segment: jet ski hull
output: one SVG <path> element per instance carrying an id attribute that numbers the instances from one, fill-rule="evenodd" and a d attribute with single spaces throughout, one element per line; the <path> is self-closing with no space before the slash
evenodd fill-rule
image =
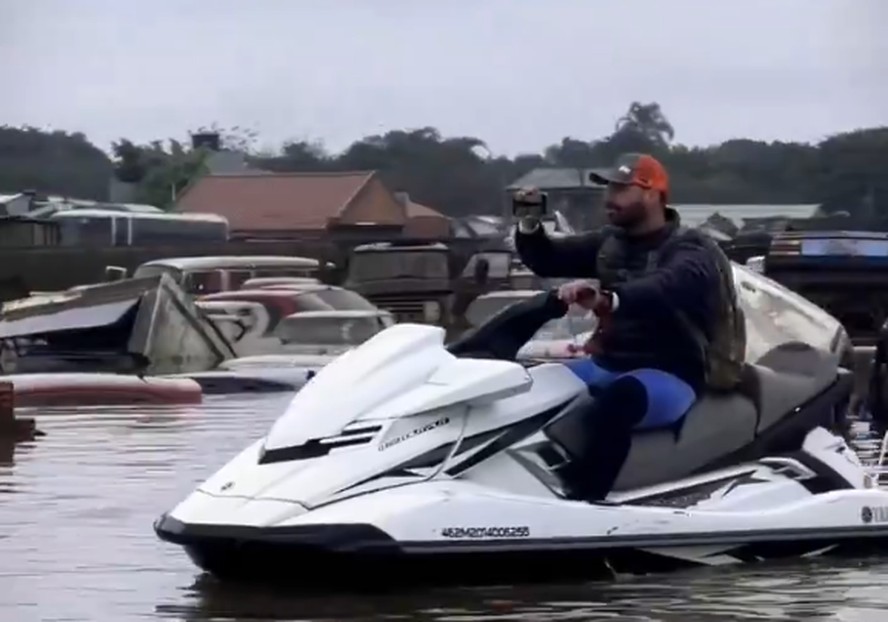
<path id="1" fill-rule="evenodd" d="M 306 588 L 361 586 L 378 588 L 420 583 L 467 584 L 609 578 L 615 574 L 645 574 L 674 571 L 695 567 L 758 562 L 793 558 L 871 554 L 888 551 L 888 523 L 881 526 L 864 525 L 815 530 L 801 529 L 692 534 L 685 536 L 662 536 L 503 540 L 463 542 L 416 541 L 400 543 L 381 529 L 365 524 L 350 524 L 268 528 L 214 525 L 187 525 L 166 514 L 154 526 L 161 539 L 181 545 L 195 565 L 218 578 L 243 582 L 280 583 Z"/>
<path id="2" fill-rule="evenodd" d="M 520 492 L 496 491 L 483 484 L 483 471 L 456 479 L 426 479 L 352 495 L 313 508 L 267 499 L 228 498 L 199 491 L 157 521 L 154 528 L 161 539 L 183 546 L 195 565 L 223 579 L 287 583 L 305 586 L 387 586 L 418 582 L 496 583 L 601 578 L 617 573 L 643 574 L 688 568 L 833 554 L 870 554 L 888 550 L 888 492 L 863 472 L 843 441 L 822 430 L 814 430 L 798 455 L 768 458 L 673 482 L 614 495 L 609 503 L 593 504 Z M 510 468 L 529 468 L 519 451 L 507 451 L 488 466 L 503 475 Z"/>

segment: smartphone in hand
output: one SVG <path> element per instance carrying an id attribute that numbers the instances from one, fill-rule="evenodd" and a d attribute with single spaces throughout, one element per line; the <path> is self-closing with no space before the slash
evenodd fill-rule
<path id="1" fill-rule="evenodd" d="M 520 191 L 512 197 L 512 210 L 514 217 L 518 219 L 531 218 L 541 219 L 547 212 L 547 194 L 537 191 L 524 192 Z"/>

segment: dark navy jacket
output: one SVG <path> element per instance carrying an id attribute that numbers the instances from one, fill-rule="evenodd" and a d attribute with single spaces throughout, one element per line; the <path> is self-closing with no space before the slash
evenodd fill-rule
<path id="1" fill-rule="evenodd" d="M 719 309 L 711 293 L 719 291 L 718 259 L 702 233 L 692 230 L 679 230 L 678 214 L 668 209 L 668 224 L 663 230 L 641 237 L 628 236 L 622 230 L 610 227 L 584 234 L 551 240 L 541 227 L 531 234 L 516 233 L 516 247 L 523 264 L 543 278 L 601 278 L 598 268 L 600 247 L 606 238 L 616 235 L 621 244 L 622 266 L 632 276 L 622 279 L 602 278 L 602 287 L 617 294 L 619 302 L 608 329 L 601 337 L 602 354 L 595 357 L 598 364 L 613 371 L 627 371 L 644 368 L 655 368 L 674 374 L 699 391 L 705 380 L 706 360 L 696 341 L 676 313 L 678 309 L 711 340 Z M 656 264 L 649 270 L 649 253 L 656 251 Z"/>

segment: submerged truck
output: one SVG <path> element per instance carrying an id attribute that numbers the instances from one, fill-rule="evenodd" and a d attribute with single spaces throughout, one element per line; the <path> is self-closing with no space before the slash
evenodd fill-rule
<path id="1" fill-rule="evenodd" d="M 356 247 L 350 255 L 344 286 L 361 294 L 380 308 L 390 312 L 397 321 L 440 325 L 455 335 L 467 327 L 465 313 L 472 301 L 486 292 L 510 288 L 512 254 L 510 250 L 483 244 L 469 253 L 456 251 L 442 243 L 419 243 L 406 241 L 369 244 Z"/>
<path id="2" fill-rule="evenodd" d="M 780 233 L 774 237 L 762 264 L 764 274 L 822 307 L 842 322 L 855 345 L 871 346 L 875 344 L 881 328 L 888 318 L 888 233 L 873 231 L 800 231 Z"/>
<path id="3" fill-rule="evenodd" d="M 845 350 L 843 365 L 855 372 L 855 405 L 862 405 L 867 397 L 867 407 L 874 415 L 878 410 L 881 419 L 888 420 L 888 409 L 872 400 L 884 398 L 888 384 L 888 368 L 880 360 L 875 346 L 881 342 L 884 352 L 888 322 L 888 233 L 879 231 L 808 230 L 780 233 L 773 238 L 767 253 L 760 262 L 762 273 L 799 294 L 827 311 L 841 322 L 850 338 L 851 348 Z"/>
<path id="4" fill-rule="evenodd" d="M 350 254 L 344 286 L 362 295 L 378 307 L 392 314 L 397 321 L 445 325 L 450 321 L 449 312 L 452 304 L 453 292 L 450 275 L 449 250 L 445 244 L 400 244 L 393 241 L 356 246 Z"/>

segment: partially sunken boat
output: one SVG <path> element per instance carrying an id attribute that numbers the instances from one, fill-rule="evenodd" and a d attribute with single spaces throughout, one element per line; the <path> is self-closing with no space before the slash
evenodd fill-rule
<path id="1" fill-rule="evenodd" d="M 43 294 L 4 303 L 0 315 L 0 370 L 4 373 L 88 372 L 135 373 L 141 375 L 157 375 L 210 370 L 234 355 L 232 347 L 218 328 L 199 311 L 173 278 L 166 274 L 156 276 L 87 286 L 53 294 Z"/>

